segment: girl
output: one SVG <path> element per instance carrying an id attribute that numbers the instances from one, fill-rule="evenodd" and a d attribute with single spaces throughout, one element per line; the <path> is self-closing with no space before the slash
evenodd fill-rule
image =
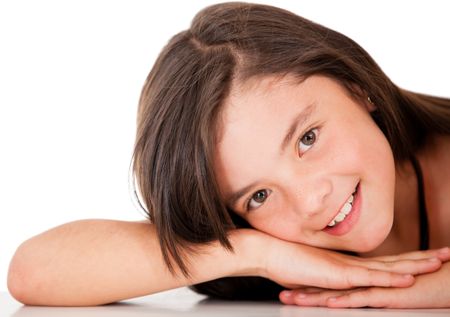
<path id="1" fill-rule="evenodd" d="M 187 285 L 200 292 L 223 298 L 264 299 L 278 297 L 286 304 L 344 307 L 376 306 L 383 307 L 450 307 L 450 294 L 445 289 L 450 280 L 449 224 L 448 200 L 450 169 L 450 100 L 406 91 L 394 85 L 361 47 L 345 36 L 281 9 L 262 5 L 239 3 L 224 3 L 209 7 L 198 13 L 189 29 L 174 36 L 159 56 L 145 83 L 139 104 L 137 133 L 133 158 L 133 172 L 149 223 L 137 223 L 97 220 L 78 221 L 55 228 L 22 243 L 11 262 L 8 283 L 11 293 L 23 303 L 41 305 L 90 305 L 101 304 Z"/>

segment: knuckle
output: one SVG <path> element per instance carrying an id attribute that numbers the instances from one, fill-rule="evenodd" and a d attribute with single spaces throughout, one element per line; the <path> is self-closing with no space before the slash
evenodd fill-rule
<path id="1" fill-rule="evenodd" d="M 398 280 L 398 274 L 396 273 L 390 272 L 389 274 L 389 278 L 387 280 L 385 284 L 385 287 L 393 287 L 395 283 L 396 280 Z"/>
<path id="2" fill-rule="evenodd" d="M 343 276 L 343 288 L 351 288 L 355 286 L 354 279 L 354 277 L 355 275 L 353 271 L 349 269 L 345 269 Z M 364 270 L 363 268 L 362 270 Z"/>
<path id="3" fill-rule="evenodd" d="M 395 267 L 396 266 L 398 266 L 399 262 L 395 260 L 391 260 L 389 261 L 385 261 L 383 262 L 383 266 L 388 269 L 391 269 Z"/>
<path id="4" fill-rule="evenodd" d="M 382 276 L 381 272 L 375 270 L 369 269 L 367 269 L 365 273 L 367 276 L 368 277 L 367 286 L 370 286 L 379 285 Z"/>

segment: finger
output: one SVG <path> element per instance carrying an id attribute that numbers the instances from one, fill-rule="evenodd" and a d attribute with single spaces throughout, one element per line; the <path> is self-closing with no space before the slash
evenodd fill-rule
<path id="1" fill-rule="evenodd" d="M 348 290 L 332 290 L 328 289 L 310 288 L 312 289 L 293 290 L 288 301 L 282 301 L 286 304 L 301 306 L 327 306 L 327 300 L 332 297 L 338 297 L 355 292 L 363 290 L 360 288 Z"/>
<path id="2" fill-rule="evenodd" d="M 293 296 L 293 291 L 288 290 L 284 290 L 279 293 L 279 300 L 284 304 L 289 305 L 293 305 L 295 304 Z"/>
<path id="3" fill-rule="evenodd" d="M 410 274 L 400 274 L 398 273 L 381 271 L 367 268 L 359 267 L 354 267 L 352 268 L 347 268 L 342 276 L 345 280 L 332 288 L 343 289 L 348 289 L 363 286 L 361 287 L 368 286 L 393 287 L 407 287 L 411 286 L 414 282 L 414 277 Z"/>
<path id="4" fill-rule="evenodd" d="M 439 258 L 442 261 L 446 261 L 450 260 L 450 250 L 448 246 L 443 248 L 430 250 L 409 252 L 396 255 L 382 256 L 370 258 L 370 260 L 381 261 L 385 261 L 389 262 L 403 260 L 417 260 L 435 257 Z"/>
<path id="5" fill-rule="evenodd" d="M 324 291 L 308 293 L 301 291 L 294 291 L 292 297 L 294 304 L 300 306 L 327 306 L 327 302 L 328 298 L 333 297 L 337 297 L 345 295 L 350 293 L 355 290 L 324 290 Z"/>
<path id="6" fill-rule="evenodd" d="M 449 247 L 445 247 L 438 250 L 437 257 L 443 262 L 445 262 L 450 261 L 450 249 Z"/>
<path id="7" fill-rule="evenodd" d="M 294 304 L 298 306 L 327 306 L 327 299 L 331 297 L 335 297 L 341 295 L 341 293 L 335 292 L 322 292 L 320 293 L 310 294 L 300 293 L 293 296 Z"/>
<path id="8" fill-rule="evenodd" d="M 371 288 L 347 293 L 343 295 L 337 296 L 332 296 L 327 298 L 326 303 L 327 307 L 342 308 L 371 307 L 375 307 L 379 308 L 384 307 L 391 307 L 391 301 L 395 298 L 395 294 L 393 294 L 394 289 L 388 289 Z"/>
<path id="9" fill-rule="evenodd" d="M 280 292 L 279 297 L 280 301 L 284 304 L 293 305 L 295 304 L 295 297 L 298 296 L 303 293 L 308 294 L 321 293 L 319 292 L 329 291 L 329 289 L 320 288 L 314 287 L 301 287 L 303 288 L 298 288 L 290 290 L 284 290 Z"/>
<path id="10" fill-rule="evenodd" d="M 313 287 L 306 287 L 302 289 L 297 289 L 293 290 L 294 292 L 298 291 L 299 292 L 303 292 L 309 294 L 322 292 L 330 290 L 330 289 L 325 288 Z"/>
<path id="11" fill-rule="evenodd" d="M 315 302 L 311 301 L 312 297 L 309 297 L 309 301 L 306 297 L 313 294 L 314 293 L 308 294 L 306 293 L 301 290 L 294 290 L 292 291 L 283 291 L 279 294 L 279 298 L 282 303 L 288 305 L 309 306 L 318 306 L 317 301 L 318 297 L 316 295 L 315 299 Z M 337 292 L 332 295 L 337 296 L 342 294 Z M 323 305 L 327 305 L 325 301 L 323 301 Z M 315 293 L 318 294 L 320 293 Z"/>
<path id="12" fill-rule="evenodd" d="M 420 274 L 434 272 L 440 268 L 442 264 L 439 258 L 435 257 L 430 258 L 413 260 L 407 260 L 385 261 L 368 261 L 364 263 L 364 266 L 371 269 L 391 272 L 405 274 L 411 274 L 415 275 Z"/>

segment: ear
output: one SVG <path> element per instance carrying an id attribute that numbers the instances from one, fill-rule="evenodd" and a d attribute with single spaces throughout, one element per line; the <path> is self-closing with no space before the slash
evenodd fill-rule
<path id="1" fill-rule="evenodd" d="M 369 112 L 373 112 L 373 111 L 377 110 L 377 107 L 371 99 L 369 95 L 364 101 L 364 104 L 366 108 Z"/>
<path id="2" fill-rule="evenodd" d="M 351 83 L 349 87 L 350 92 L 354 94 L 355 97 L 360 100 L 367 111 L 372 112 L 376 110 L 377 110 L 377 108 L 375 104 L 370 97 L 370 95 L 364 90 L 361 87 L 354 83 Z"/>

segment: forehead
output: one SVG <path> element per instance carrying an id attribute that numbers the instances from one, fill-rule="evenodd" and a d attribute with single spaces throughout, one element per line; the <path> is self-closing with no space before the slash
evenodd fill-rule
<path id="1" fill-rule="evenodd" d="M 226 192 L 230 191 L 230 179 L 237 186 L 268 172 L 271 164 L 263 164 L 263 160 L 269 162 L 277 159 L 278 149 L 286 131 L 288 122 L 292 120 L 293 115 L 297 113 L 312 103 L 316 92 L 311 87 L 299 88 L 305 84 L 310 86 L 306 81 L 301 83 L 299 79 L 291 77 L 267 77 L 262 79 L 254 79 L 243 84 L 234 86 L 224 104 L 219 122 L 218 141 L 216 145 L 215 162 L 215 167 L 221 190 Z"/>
<path id="2" fill-rule="evenodd" d="M 222 109 L 217 122 L 216 140 L 219 145 L 223 145 L 227 135 L 231 135 L 235 132 L 242 136 L 242 129 L 246 127 L 253 132 L 256 128 L 265 132 L 267 127 L 261 124 L 263 122 L 269 122 L 273 125 L 282 121 L 282 119 L 288 117 L 313 103 L 327 103 L 327 113 L 329 109 L 330 100 L 334 102 L 339 97 L 352 97 L 351 93 L 335 80 L 325 76 L 315 75 L 309 77 L 303 80 L 288 74 L 287 76 L 274 76 L 256 77 L 237 84 L 233 83 L 229 95 L 224 101 Z M 315 102 L 320 99 L 323 102 Z"/>
<path id="3" fill-rule="evenodd" d="M 299 79 L 292 77 L 269 76 L 261 78 L 254 78 L 243 83 L 233 84 L 229 95 L 225 100 L 220 117 L 220 135 L 224 136 L 228 133 L 231 133 L 237 127 L 242 128 L 242 124 L 246 125 L 249 124 L 249 128 L 255 128 L 261 126 L 256 124 L 258 120 L 269 119 L 271 118 L 278 119 L 287 114 L 286 110 L 293 110 L 292 106 L 300 102 L 306 102 L 313 95 L 306 90 L 302 91 L 297 88 L 302 83 Z M 223 140 L 221 136 L 219 142 Z"/>
<path id="4" fill-rule="evenodd" d="M 269 177 L 283 162 L 279 149 L 291 122 L 296 115 L 307 107 L 313 104 L 317 106 L 315 112 L 312 117 L 338 117 L 352 109 L 342 108 L 348 102 L 349 92 L 337 82 L 329 78 L 321 76 L 312 76 L 302 81 L 293 77 L 278 77 L 274 76 L 250 80 L 240 85 L 233 86 L 229 95 L 223 105 L 217 128 L 217 141 L 214 154 L 214 167 L 220 191 L 223 197 L 255 181 L 267 181 L 264 177 Z"/>

